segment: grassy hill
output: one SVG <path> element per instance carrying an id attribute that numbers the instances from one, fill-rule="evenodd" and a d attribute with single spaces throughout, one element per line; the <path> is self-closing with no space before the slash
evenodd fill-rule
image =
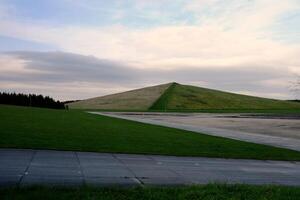
<path id="1" fill-rule="evenodd" d="M 198 110 L 221 109 L 262 109 L 266 110 L 279 109 L 300 109 L 300 105 L 295 102 L 286 101 L 271 99 L 250 96 L 237 94 L 215 90 L 192 86 L 186 85 L 182 85 L 177 83 L 173 83 L 165 92 L 150 108 L 150 110 Z"/>
<path id="2" fill-rule="evenodd" d="M 144 88 L 116 94 L 84 100 L 68 104 L 70 108 L 83 109 L 121 110 L 160 111 L 212 111 L 214 110 L 218 112 L 221 111 L 227 112 L 228 111 L 248 112 L 255 111 L 270 112 L 278 110 L 281 110 L 293 112 L 300 112 L 300 104 L 296 102 L 271 99 L 257 97 L 237 94 L 215 90 L 192 86 L 175 83 L 169 83 L 167 84 Z"/>
<path id="3" fill-rule="evenodd" d="M 115 94 L 99 97 L 83 100 L 67 104 L 69 108 L 78 109 L 91 109 L 114 110 L 147 110 L 165 91 L 172 84 L 170 83 L 166 84 L 143 88 Z"/>

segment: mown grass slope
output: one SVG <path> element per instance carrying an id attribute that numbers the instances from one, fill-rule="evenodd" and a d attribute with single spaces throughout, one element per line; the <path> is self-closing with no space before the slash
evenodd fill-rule
<path id="1" fill-rule="evenodd" d="M 173 83 L 157 101 L 149 108 L 152 110 L 175 110 L 179 111 L 198 110 L 253 110 L 298 110 L 300 113 L 300 104 L 295 102 L 286 101 L 270 99 L 237 94 L 215 90 L 192 86 L 186 85 L 182 85 L 177 83 Z"/>
<path id="2" fill-rule="evenodd" d="M 170 85 L 158 99 L 153 103 L 149 109 L 150 110 L 166 110 L 168 109 L 168 105 L 170 102 L 171 98 L 170 98 L 173 93 L 174 88 L 176 87 L 177 83 L 171 83 Z"/>
<path id="3" fill-rule="evenodd" d="M 147 110 L 164 92 L 171 84 L 163 84 L 161 85 L 153 86 L 125 92 L 99 97 L 83 100 L 67 104 L 69 108 L 76 109 L 90 109 L 113 110 Z"/>
<path id="4" fill-rule="evenodd" d="M 200 156 L 211 157 L 234 158 L 261 159 L 286 160 L 300 160 L 300 152 L 245 142 L 202 134 L 176 129 L 146 124 L 125 120 L 90 114 L 79 110 L 56 110 L 37 108 L 24 107 L 0 105 L 0 148 L 22 148 L 45 149 L 70 150 L 104 152 L 134 153 L 139 154 L 155 154 L 185 156 Z"/>

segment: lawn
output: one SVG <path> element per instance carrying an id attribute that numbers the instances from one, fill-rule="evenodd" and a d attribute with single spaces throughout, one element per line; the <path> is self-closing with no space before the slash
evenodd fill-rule
<path id="1" fill-rule="evenodd" d="M 73 110 L 68 111 L 64 110 L 59 110 L 36 108 L 12 106 L 0 105 L 0 147 L 5 148 L 21 148 L 44 149 L 70 150 L 85 151 L 125 153 L 174 155 L 181 156 L 200 156 L 211 157 L 234 158 L 260 159 L 283 160 L 300 160 L 300 152 L 273 147 L 217 137 L 176 129 L 146 124 L 125 120 L 90 114 L 83 111 Z"/>
<path id="2" fill-rule="evenodd" d="M 52 199 L 59 200 L 64 200 L 68 199 L 77 200 L 89 200 L 93 199 L 104 200 L 180 200 L 224 200 L 226 199 L 237 200 L 296 200 L 300 199 L 300 187 L 272 186 L 261 186 L 239 185 L 227 185 L 209 184 L 211 185 L 183 187 L 161 187 L 143 188 L 139 187 L 135 188 L 93 188 L 89 187 L 75 188 L 52 188 L 42 187 L 20 188 L 0 189 L 0 199 L 5 200 L 32 200 L 39 199 L 48 200 Z"/>

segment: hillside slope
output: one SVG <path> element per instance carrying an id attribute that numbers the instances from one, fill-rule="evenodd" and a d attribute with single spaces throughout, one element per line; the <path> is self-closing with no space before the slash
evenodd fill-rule
<path id="1" fill-rule="evenodd" d="M 83 100 L 67 104 L 71 109 L 91 109 L 114 110 L 146 110 L 156 101 L 158 100 L 165 91 L 172 83 L 167 83 L 169 84 L 165 84 L 149 87 L 143 88 L 115 94 L 99 97 Z"/>
<path id="2" fill-rule="evenodd" d="M 300 104 L 298 103 L 279 100 L 270 99 L 250 96 L 237 94 L 215 90 L 192 86 L 186 85 L 182 85 L 177 83 L 173 83 L 166 91 L 150 108 L 150 110 L 192 110 L 215 109 L 300 109 Z"/>
<path id="3" fill-rule="evenodd" d="M 169 83 L 160 85 L 133 90 L 121 93 L 115 94 L 83 100 L 67 104 L 72 109 L 88 109 L 111 110 L 146 111 L 146 110 L 155 111 L 190 111 L 213 110 L 249 110 L 246 112 L 253 110 L 295 110 L 300 112 L 300 104 L 297 102 L 270 99 L 251 96 L 232 93 L 215 90 L 199 87 L 174 83 Z"/>

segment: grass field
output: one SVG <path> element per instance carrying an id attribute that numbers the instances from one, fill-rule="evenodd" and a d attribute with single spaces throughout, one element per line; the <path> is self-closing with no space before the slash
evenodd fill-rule
<path id="1" fill-rule="evenodd" d="M 46 149 L 72 150 L 85 151 L 148 154 L 176 155 L 181 156 L 199 156 L 212 157 L 235 158 L 263 159 L 284 160 L 300 160 L 300 152 L 290 150 L 255 144 L 201 134 L 170 128 L 151 125 L 125 120 L 96 115 L 89 114 L 82 111 L 71 110 L 71 111 L 12 106 L 0 105 L 0 147 L 5 148 L 23 148 Z"/>
<path id="2" fill-rule="evenodd" d="M 300 187 L 269 186 L 260 186 L 238 185 L 225 185 L 209 184 L 211 185 L 183 187 L 163 187 L 159 188 L 155 187 L 151 188 L 129 188 L 125 189 L 119 188 L 93 188 L 87 187 L 77 188 L 52 188 L 40 187 L 22 188 L 0 189 L 0 199 L 5 200 L 33 200 L 37 199 L 50 200 L 50 199 L 61 200 L 71 199 L 74 200 L 90 200 L 94 199 L 105 200 L 181 200 L 228 200 L 226 199 L 235 200 L 300 200 Z"/>
<path id="3" fill-rule="evenodd" d="M 292 111 L 300 113 L 300 104 L 296 102 L 278 100 L 262 98 L 250 96 L 231 93 L 208 89 L 199 87 L 184 85 L 173 83 L 157 101 L 153 105 L 150 109 L 155 110 L 159 110 L 192 111 L 209 111 L 213 112 L 214 110 L 226 112 L 235 111 L 243 112 L 244 111 L 251 112 L 251 110 L 257 111 L 280 112 L 280 111 L 287 112 Z"/>

